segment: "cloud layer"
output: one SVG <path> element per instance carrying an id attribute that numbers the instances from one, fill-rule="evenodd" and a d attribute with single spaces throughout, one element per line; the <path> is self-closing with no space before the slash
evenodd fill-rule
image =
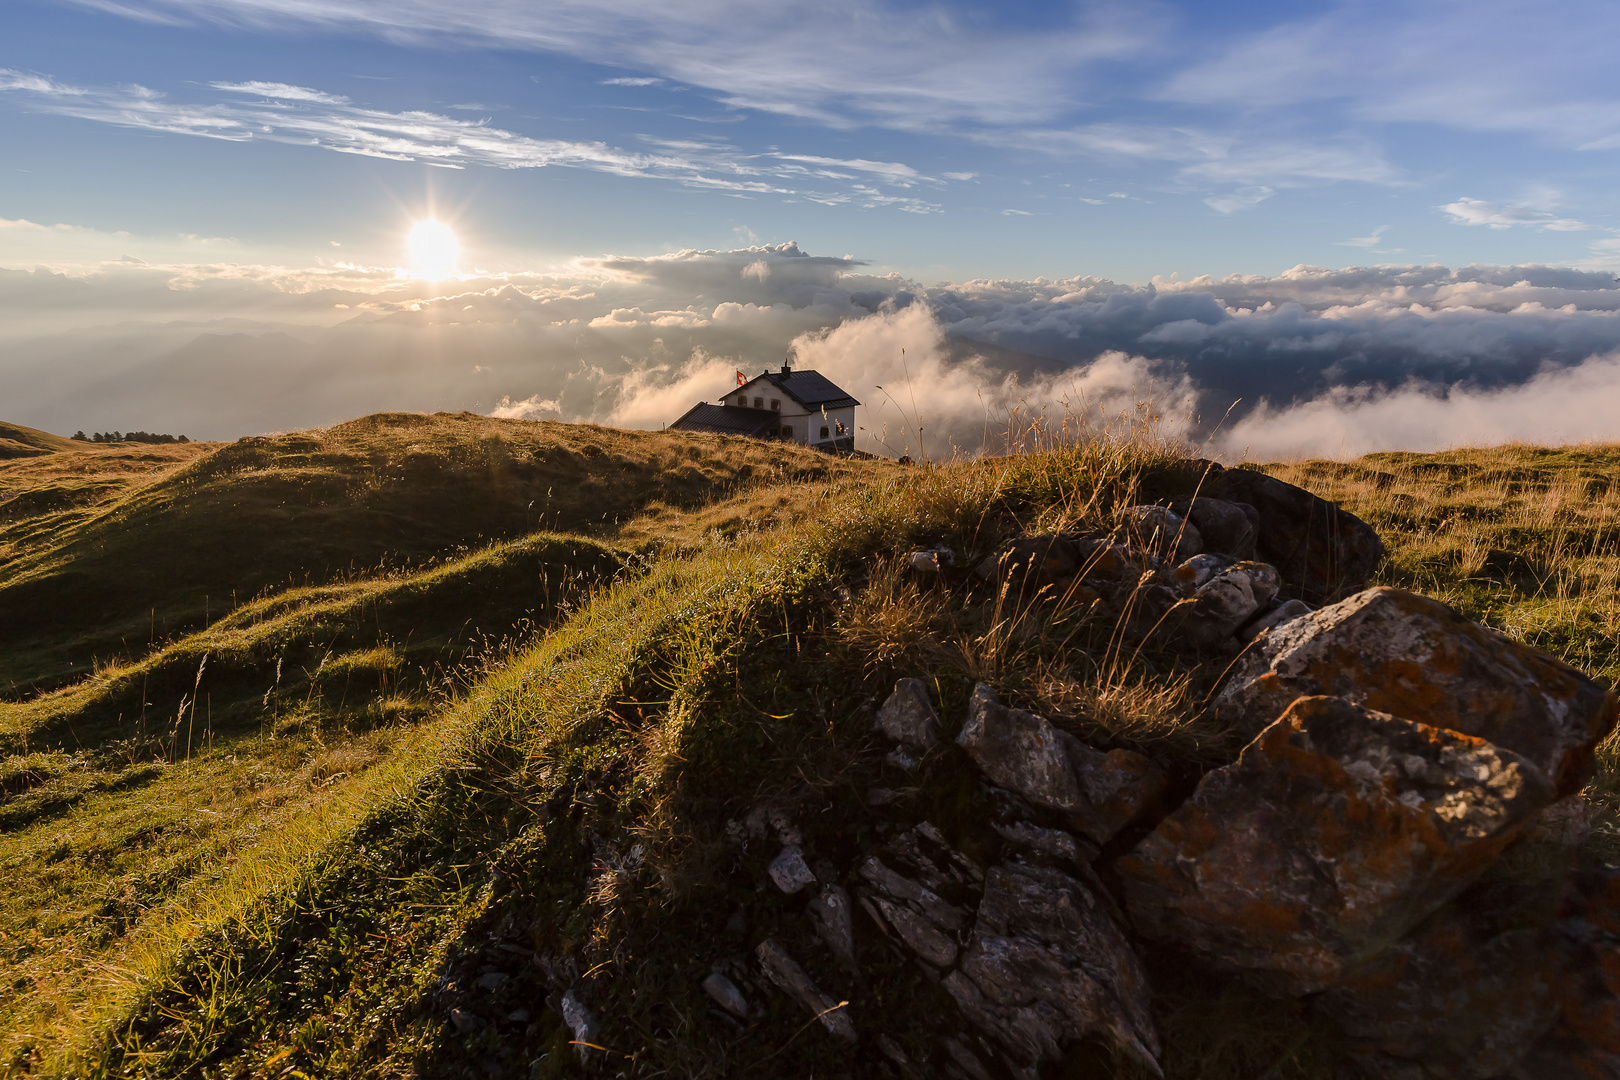
<path id="1" fill-rule="evenodd" d="M 752 374 L 792 353 L 863 400 L 861 444 L 896 453 L 993 444 L 1011 415 L 1102 421 L 1150 408 L 1173 430 L 1228 457 L 1358 452 L 1516 439 L 1620 439 L 1620 284 L 1609 274 L 1539 266 L 1297 268 L 1284 274 L 1125 285 L 1094 278 L 1024 281 L 983 280 L 928 286 L 788 245 L 580 259 L 562 273 L 473 278 L 450 285 L 398 280 L 392 272 L 339 265 L 306 272 L 235 265 L 111 265 L 86 276 L 0 270 L 0 381 L 10 388 L 5 419 L 61 431 L 136 427 L 214 437 L 327 423 L 375 409 L 459 409 L 655 427 L 724 392 L 737 368 Z"/>
<path id="2" fill-rule="evenodd" d="M 939 205 L 910 191 L 921 183 L 937 189 L 941 183 L 902 163 L 771 153 L 747 153 L 722 140 L 648 140 L 648 150 L 634 151 L 595 141 L 532 138 L 477 120 L 460 119 L 426 111 L 397 112 L 363 106 L 341 96 L 306 87 L 274 82 L 211 83 L 226 99 L 202 104 L 181 102 L 142 86 L 88 87 L 66 84 L 43 75 L 0 67 L 0 90 L 18 94 L 38 111 L 125 127 L 223 140 L 279 142 L 383 159 L 461 169 L 471 166 L 516 169 L 558 167 L 582 169 L 625 177 L 664 180 L 693 188 L 751 195 L 773 195 L 832 205 L 887 206 L 918 213 L 937 212 Z"/>

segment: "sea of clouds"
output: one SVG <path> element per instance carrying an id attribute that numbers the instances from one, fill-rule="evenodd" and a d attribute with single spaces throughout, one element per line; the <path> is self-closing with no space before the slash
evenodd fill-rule
<path id="1" fill-rule="evenodd" d="M 1167 434 L 1182 435 L 1229 460 L 1523 441 L 1620 441 L 1620 283 L 1609 273 L 1536 266 L 1298 268 L 1274 277 L 1197 278 L 1124 285 L 1096 278 L 974 281 L 929 285 L 871 271 L 859 259 L 810 255 L 791 243 L 651 256 L 580 259 L 561 271 L 422 282 L 348 265 L 296 271 L 233 264 L 154 266 L 132 261 L 84 272 L 0 270 L 0 418 L 60 432 L 137 428 L 211 438 L 320 425 L 379 410 L 455 410 L 655 428 L 725 391 L 739 368 L 752 375 L 792 354 L 797 366 L 818 369 L 862 400 L 860 446 L 897 453 L 974 451 L 1001 438 L 1011 417 L 1103 424 L 1153 414 Z"/>

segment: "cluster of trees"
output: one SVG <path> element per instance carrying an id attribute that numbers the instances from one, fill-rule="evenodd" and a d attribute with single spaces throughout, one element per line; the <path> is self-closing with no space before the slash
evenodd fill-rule
<path id="1" fill-rule="evenodd" d="M 122 433 L 116 431 L 106 432 L 97 432 L 88 436 L 81 430 L 74 433 L 71 439 L 95 443 L 135 442 L 156 444 L 187 443 L 191 441 L 186 435 L 177 436 L 137 431 Z"/>

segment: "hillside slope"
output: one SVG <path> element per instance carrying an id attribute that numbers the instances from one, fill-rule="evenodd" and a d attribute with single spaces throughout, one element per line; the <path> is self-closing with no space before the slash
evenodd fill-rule
<path id="1" fill-rule="evenodd" d="M 103 663 L 136 655 L 152 644 L 195 630 L 269 590 L 328 583 L 455 555 L 477 546 L 541 529 L 607 539 L 645 510 L 688 510 L 764 480 L 780 477 L 827 478 L 848 468 L 808 450 L 780 450 L 760 444 L 701 442 L 679 432 L 631 436 L 611 429 L 453 415 L 378 414 L 322 431 L 252 438 L 213 447 L 145 483 L 129 486 L 102 480 L 90 462 L 72 485 L 55 477 L 13 490 L 0 509 L 0 693 L 24 694 L 59 685 Z M 64 513 L 71 491 L 108 483 L 106 496 Z"/>
<path id="2" fill-rule="evenodd" d="M 263 595 L 143 653 L 1 706 L 0 862 L 20 884 L 0 909 L 0 1051 L 15 1072 L 110 1076 L 567 1076 L 581 1071 L 686 1076 L 937 1075 L 963 1068 L 940 1035 L 966 1029 L 938 974 L 859 908 L 847 956 L 828 948 L 813 896 L 775 885 L 786 846 L 803 850 L 806 874 L 872 900 L 858 866 L 937 833 L 970 865 L 993 866 L 1008 856 L 1008 811 L 954 746 L 909 762 L 872 730 L 873 715 L 902 675 L 921 677 L 950 739 L 983 682 L 1090 746 L 1153 761 L 1172 804 L 1236 758 L 1246 739 L 1202 708 L 1233 658 L 1157 638 L 1080 588 L 984 580 L 969 571 L 1009 543 L 1117 531 L 1116 508 L 1189 498 L 1210 474 L 1169 446 L 1098 442 L 933 469 L 834 460 L 742 440 L 436 418 L 383 418 L 301 437 L 335 450 L 244 443 L 167 475 L 125 501 L 126 559 L 158 558 L 177 533 L 161 515 L 213 521 L 233 499 L 286 529 L 250 531 L 219 565 L 257 574 L 258 557 L 329 575 Z M 1332 497 L 1377 526 L 1390 550 L 1373 579 L 1441 596 L 1472 616 L 1607 676 L 1620 661 L 1620 448 L 1508 449 L 1271 466 L 1270 472 Z M 1168 1078 L 1318 1078 L 1346 1065 L 1346 1030 L 1308 999 L 1277 997 L 1138 940 Z M 1592 873 L 1620 864 L 1620 750 L 1611 738 L 1581 799 L 1593 821 L 1573 858 Z M 861 1034 L 853 1048 L 759 971 L 766 942 L 785 949 Z M 547 518 L 517 522 L 514 489 L 559 488 L 561 446 L 599 464 Z M 1148 1076 L 1091 1036 L 1070 1043 L 1039 1075 Z M 408 558 L 354 577 L 332 571 L 331 553 L 414 533 L 430 528 Z M 51 558 L 7 580 L 64 582 L 76 559 L 95 565 L 84 519 L 62 534 Z M 1151 824 L 1132 826 L 1092 852 L 1098 896 L 1117 892 L 1116 866 Z M 392 485 L 338 485 L 343 472 L 369 478 L 355 440 L 386 438 Z M 323 495 L 278 519 L 268 514 L 273 484 L 306 475 Z M 743 988 L 749 1008 L 731 1017 L 702 986 L 715 973 Z M 934 572 L 910 554 L 948 546 L 956 564 Z M 473 465 L 397 468 L 410 454 Z M 960 883 L 935 886 L 949 905 L 968 903 Z M 321 526 L 341 534 L 330 548 L 309 538 Z"/>
<path id="3" fill-rule="evenodd" d="M 0 460 L 35 456 L 55 452 L 74 449 L 81 445 L 69 439 L 36 429 L 0 421 Z"/>

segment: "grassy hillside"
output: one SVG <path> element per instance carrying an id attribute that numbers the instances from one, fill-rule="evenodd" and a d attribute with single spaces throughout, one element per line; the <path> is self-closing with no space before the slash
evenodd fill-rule
<path id="1" fill-rule="evenodd" d="M 711 1010 L 698 981 L 769 934 L 783 939 L 819 981 L 843 978 L 787 898 L 755 889 L 774 847 L 747 840 L 762 813 L 793 816 L 813 849 L 851 859 L 883 829 L 931 820 L 969 853 L 994 849 L 956 759 L 945 755 L 919 775 L 896 773 L 870 729 L 871 711 L 898 675 L 923 675 L 955 719 L 979 678 L 1096 744 L 1150 750 L 1184 787 L 1237 748 L 1198 708 L 1218 673 L 1155 651 L 1123 648 L 1112 624 L 1081 606 L 975 587 L 929 588 L 901 570 L 899 555 L 941 541 L 971 562 L 1014 533 L 1103 526 L 1117 504 L 1189 493 L 1200 476 L 1172 446 L 1099 442 L 929 470 L 833 458 L 744 440 L 447 417 L 382 416 L 323 431 L 217 446 L 128 475 L 102 501 L 26 516 L 42 540 L 0 562 L 0 623 L 12 628 L 12 701 L 0 703 L 0 863 L 17 882 L 0 911 L 0 1072 L 116 1076 L 566 1076 L 577 1070 L 570 1032 L 547 1006 L 547 965 L 571 964 L 590 981 L 610 1073 L 643 1076 L 864 1075 L 862 1066 L 782 999 L 740 1027 Z M 1519 449 L 1287 464 L 1270 471 L 1345 504 L 1379 528 L 1391 550 L 1379 580 L 1421 589 L 1608 678 L 1620 663 L 1620 448 Z M 1169 1077 L 1317 1077 L 1332 1067 L 1335 1032 L 1232 985 L 1201 985 L 1172 957 L 1150 957 Z M 907 1016 L 952 1014 L 942 990 L 873 933 L 859 937 L 859 1023 L 912 1047 Z M 1598 819 L 1585 859 L 1620 863 L 1620 764 L 1611 744 L 1590 795 Z M 1109 1075 L 1081 1046 L 1067 1075 Z M 102 616 L 62 614 L 83 602 Z"/>
<path id="2" fill-rule="evenodd" d="M 0 468 L 0 606 L 0 693 L 24 697 L 202 627 L 268 591 L 333 582 L 459 555 L 481 545 L 542 530 L 607 538 L 639 514 L 687 511 L 760 479 L 803 473 L 806 479 L 833 475 L 838 464 L 809 452 L 784 457 L 761 446 L 709 445 L 675 433 L 637 438 L 605 428 L 502 421 L 475 416 L 378 414 L 322 431 L 246 439 L 201 450 L 169 446 L 79 454 L 47 471 Z M 141 482 L 101 467 L 132 456 L 155 467 Z"/>
<path id="3" fill-rule="evenodd" d="M 81 445 L 69 439 L 36 429 L 8 423 L 0 422 L 0 459 L 33 457 L 76 448 Z"/>

